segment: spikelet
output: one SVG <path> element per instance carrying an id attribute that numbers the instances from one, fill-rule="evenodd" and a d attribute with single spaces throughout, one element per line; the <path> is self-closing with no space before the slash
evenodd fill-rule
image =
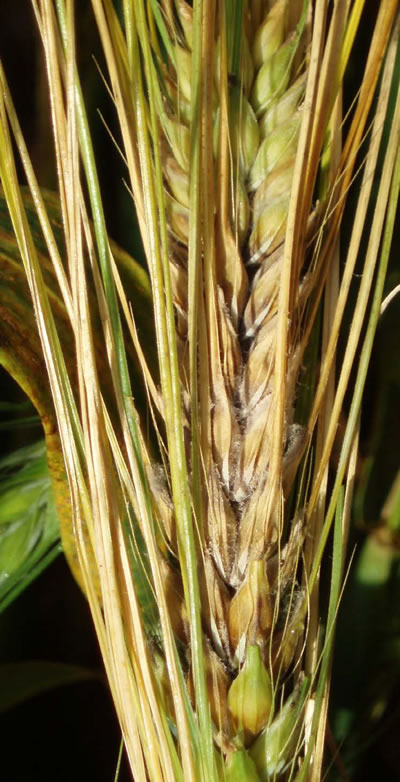
<path id="1" fill-rule="evenodd" d="M 228 755 L 225 767 L 221 775 L 220 779 L 229 782 L 259 782 L 259 778 L 256 767 L 253 761 L 245 750 L 238 749 Z"/>
<path id="2" fill-rule="evenodd" d="M 276 778 L 290 761 L 294 749 L 300 737 L 302 724 L 299 717 L 304 706 L 308 683 L 300 680 L 293 692 L 272 722 L 262 732 L 251 748 L 250 755 L 256 766 L 259 776 L 260 782 L 268 782 L 268 780 Z"/>
<path id="3" fill-rule="evenodd" d="M 235 659 L 242 663 L 248 644 L 255 645 L 263 649 L 266 643 L 272 624 L 273 617 L 269 582 L 267 577 L 265 564 L 264 560 L 253 560 L 249 565 L 245 579 L 230 602 L 229 611 L 229 636 Z"/>
<path id="4" fill-rule="evenodd" d="M 267 725 L 273 704 L 273 691 L 270 677 L 262 660 L 259 645 L 248 645 L 245 661 L 238 676 L 234 680 L 229 690 L 228 697 L 228 705 L 233 726 L 233 731 L 241 736 L 244 744 L 248 745 L 263 729 Z"/>

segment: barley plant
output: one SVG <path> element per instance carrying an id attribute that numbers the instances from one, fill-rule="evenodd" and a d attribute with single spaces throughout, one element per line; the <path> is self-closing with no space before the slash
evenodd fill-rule
<path id="1" fill-rule="evenodd" d="M 335 624 L 347 572 L 346 551 L 357 462 L 360 407 L 371 348 L 380 313 L 400 182 L 398 66 L 399 12 L 397 0 L 386 0 L 379 5 L 364 68 L 352 76 L 352 102 L 342 102 L 349 62 L 365 23 L 363 0 L 149 0 L 92 0 L 92 12 L 107 63 L 102 76 L 118 116 L 120 150 L 148 264 L 146 272 L 109 240 L 91 139 L 77 64 L 80 4 L 69 0 L 31 0 L 44 50 L 58 181 L 58 196 L 40 191 L 2 70 L 1 75 L 0 173 L 3 191 L 23 264 L 9 255 L 2 265 L 9 285 L 2 328 L 2 362 L 28 393 L 41 415 L 65 555 L 89 603 L 134 782 L 249 782 L 322 780 L 326 771 L 325 746 Z M 29 190 L 18 187 L 14 150 L 18 150 Z M 352 223 L 343 236 L 341 228 L 350 193 L 352 200 Z M 347 413 L 340 437 L 336 437 L 345 397 Z"/>

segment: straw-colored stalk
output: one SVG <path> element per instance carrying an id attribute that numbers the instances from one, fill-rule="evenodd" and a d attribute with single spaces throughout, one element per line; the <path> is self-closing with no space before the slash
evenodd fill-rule
<path id="1" fill-rule="evenodd" d="M 68 257 L 67 270 L 52 253 L 75 337 L 78 385 L 70 394 L 21 205 L 10 208 L 29 277 L 53 394 L 71 494 L 75 543 L 133 773 L 138 780 L 265 780 L 288 777 L 320 779 L 328 687 L 327 669 L 319 661 L 328 659 L 341 581 L 332 586 L 329 633 L 324 647 L 319 646 L 318 573 L 341 486 L 348 479 L 345 510 L 339 519 L 344 552 L 354 457 L 348 461 L 356 429 L 348 429 L 337 481 L 325 516 L 327 469 L 343 398 L 358 342 L 376 260 L 373 250 L 366 261 L 370 284 L 361 287 L 338 384 L 334 378 L 335 349 L 364 222 L 365 205 L 360 207 L 338 290 L 338 239 L 345 202 L 395 17 L 397 2 L 381 3 L 370 52 L 346 138 L 342 142 L 341 87 L 363 3 L 336 2 L 328 15 L 328 1 L 272 0 L 242 2 L 163 0 L 159 3 L 123 2 L 122 27 L 110 0 L 91 0 L 103 46 L 151 281 L 160 377 L 153 377 L 134 325 L 135 303 L 127 301 L 110 253 L 76 71 L 73 3 L 53 3 L 33 2 L 45 48 Z M 117 294 L 143 371 L 159 447 L 156 455 L 134 404 L 117 303 Z M 106 408 L 93 344 L 83 248 L 88 245 L 101 316 L 115 404 Z M 360 198 L 367 198 L 377 158 L 397 42 L 395 27 L 382 79 Z M 306 385 L 306 357 L 310 341 L 316 346 L 322 331 L 319 380 L 299 421 L 299 374 Z M 95 248 L 81 191 L 79 155 L 83 160 L 95 223 Z M 387 155 L 388 183 L 394 169 L 399 127 L 396 118 Z M 8 100 L 7 109 L 20 149 L 22 145 Z M 371 240 L 376 248 L 383 228 L 383 216 Z M 38 188 L 30 173 L 30 185 L 39 202 Z M 16 182 L 9 173 L 9 200 Z"/>

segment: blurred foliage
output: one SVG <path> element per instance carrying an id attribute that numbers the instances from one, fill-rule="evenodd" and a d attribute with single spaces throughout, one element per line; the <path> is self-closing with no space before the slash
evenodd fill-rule
<path id="1" fill-rule="evenodd" d="M 27 661 L 20 663 L 12 663 L 0 665 L 0 712 L 7 711 L 39 693 L 43 693 L 54 688 L 83 681 L 99 678 L 99 674 L 90 669 L 61 663 L 54 663 L 42 661 Z"/>
<path id="2" fill-rule="evenodd" d="M 59 527 L 46 459 L 46 451 L 44 439 L 32 445 L 28 445 L 9 454 L 0 461 L 0 613 L 61 551 Z"/>
<path id="3" fill-rule="evenodd" d="M 374 780 L 377 776 L 393 782 L 399 778 L 397 739 L 400 722 L 400 453 L 398 434 L 400 430 L 400 296 L 396 295 L 384 308 L 380 317 L 368 373 L 360 426 L 360 444 L 348 555 L 346 584 L 340 605 L 333 660 L 333 673 L 331 687 L 329 752 L 331 763 L 327 776 L 329 782 Z M 387 297 L 400 284 L 400 260 L 394 240 L 383 296 Z M 395 236 L 400 231 L 400 214 L 398 209 Z M 350 222 L 353 216 L 350 202 L 346 218 Z M 400 80 L 400 62 L 399 57 L 396 65 L 397 79 Z M 343 233 L 346 238 L 346 222 Z"/>
<path id="4" fill-rule="evenodd" d="M 339 762 L 332 767 L 328 779 L 337 782 L 342 779 L 361 780 L 373 779 L 377 772 L 390 781 L 398 778 L 398 759 L 393 746 L 388 748 L 387 737 L 395 734 L 400 722 L 400 470 L 398 434 L 400 430 L 400 408 L 398 402 L 400 391 L 400 328 L 400 301 L 394 298 L 381 318 L 368 377 L 366 404 L 363 412 L 361 450 L 356 491 L 354 500 L 353 525 L 349 550 L 352 560 L 340 608 L 334 657 L 331 703 L 331 726 Z M 398 259 L 394 256 L 389 281 L 391 285 L 399 278 Z M 347 777 L 340 771 L 344 765 Z"/>

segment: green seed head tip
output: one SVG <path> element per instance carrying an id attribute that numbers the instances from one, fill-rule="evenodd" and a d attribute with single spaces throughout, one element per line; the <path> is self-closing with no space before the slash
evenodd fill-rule
<path id="1" fill-rule="evenodd" d="M 269 135 L 262 141 L 250 171 L 248 184 L 250 190 L 254 190 L 260 186 L 266 176 L 276 168 L 284 166 L 295 154 L 298 142 L 300 127 L 301 114 L 295 114 L 290 121 L 283 126 L 279 126 Z"/>
<path id="2" fill-rule="evenodd" d="M 273 699 L 273 694 L 271 680 L 262 660 L 259 645 L 249 645 L 245 662 L 239 674 L 231 685 L 228 696 L 228 704 L 233 725 L 236 732 L 242 734 L 245 744 L 249 743 L 266 725 L 270 716 Z"/>
<path id="3" fill-rule="evenodd" d="M 278 776 L 295 755 L 295 751 L 298 744 L 303 723 L 302 719 L 308 686 L 305 680 L 297 685 L 293 692 L 270 725 L 266 727 L 251 747 L 250 754 L 257 768 L 261 782 L 266 782 Z"/>
<path id="4" fill-rule="evenodd" d="M 259 146 L 259 128 L 257 120 L 252 107 L 240 88 L 236 88 L 231 93 L 229 101 L 229 121 L 230 141 L 233 159 L 235 162 L 239 162 L 239 168 L 241 176 L 245 179 L 255 159 Z M 215 126 L 218 133 L 218 121 Z"/>
<path id="5" fill-rule="evenodd" d="M 287 218 L 289 206 L 289 198 L 283 197 L 281 199 L 274 201 L 260 214 L 255 223 L 251 234 L 249 244 L 252 258 L 258 253 L 272 252 L 283 240 L 285 235 Z"/>
<path id="6" fill-rule="evenodd" d="M 261 118 L 259 124 L 261 138 L 264 138 L 278 127 L 284 125 L 291 120 L 299 107 L 304 97 L 306 81 L 306 74 L 302 74 L 290 88 L 284 92 L 280 99 L 271 103 L 266 113 Z"/>
<path id="7" fill-rule="evenodd" d="M 183 170 L 187 173 L 189 172 L 190 151 L 190 132 L 187 126 L 179 122 L 175 121 L 164 115 L 162 119 L 165 133 L 174 156 L 177 162 Z"/>
<path id="8" fill-rule="evenodd" d="M 237 750 L 228 756 L 221 780 L 228 782 L 261 782 L 255 765 L 253 761 L 245 750 Z"/>
<path id="9" fill-rule="evenodd" d="M 294 51 L 294 39 L 292 35 L 261 68 L 255 80 L 252 92 L 252 104 L 258 116 L 262 115 L 269 107 L 272 101 L 278 99 L 284 92 L 289 83 L 292 59 Z"/>
<path id="10" fill-rule="evenodd" d="M 185 36 L 186 42 L 188 47 L 192 50 L 193 26 L 193 11 L 190 5 L 182 0 L 177 3 L 177 11 L 180 23 Z"/>
<path id="11" fill-rule="evenodd" d="M 244 91 L 248 96 L 254 79 L 254 62 L 251 54 L 247 37 L 243 34 L 241 49 L 240 81 Z"/>
<path id="12" fill-rule="evenodd" d="M 247 236 L 250 217 L 250 206 L 247 192 L 242 180 L 239 179 L 236 190 L 233 196 L 230 200 L 231 210 L 231 223 L 238 236 L 239 242 L 239 246 L 242 246 Z"/>
<path id="13" fill-rule="evenodd" d="M 253 58 L 256 68 L 260 68 L 263 64 L 269 60 L 282 43 L 284 34 L 284 24 L 285 20 L 284 7 L 287 0 L 278 0 L 269 12 L 255 35 L 253 46 Z"/>
<path id="14" fill-rule="evenodd" d="M 178 45 L 175 48 L 178 88 L 178 94 L 181 96 L 190 104 L 191 100 L 191 52 Z"/>
<path id="15" fill-rule="evenodd" d="M 189 210 L 167 193 L 166 196 L 166 205 L 169 223 L 172 231 L 178 240 L 187 244 L 189 233 Z"/>
<path id="16" fill-rule="evenodd" d="M 176 200 L 182 205 L 187 208 L 189 207 L 189 179 L 188 175 L 177 163 L 172 157 L 168 157 L 165 161 L 164 167 L 167 180 L 171 191 Z"/>
<path id="17" fill-rule="evenodd" d="M 270 597 L 270 588 L 266 574 L 264 560 L 257 560 L 249 563 L 247 575 L 241 587 L 232 600 L 230 606 L 228 624 L 231 646 L 237 656 L 238 661 L 242 661 L 245 651 L 245 643 L 252 645 L 258 644 L 263 649 L 272 623 L 272 607 Z"/>

